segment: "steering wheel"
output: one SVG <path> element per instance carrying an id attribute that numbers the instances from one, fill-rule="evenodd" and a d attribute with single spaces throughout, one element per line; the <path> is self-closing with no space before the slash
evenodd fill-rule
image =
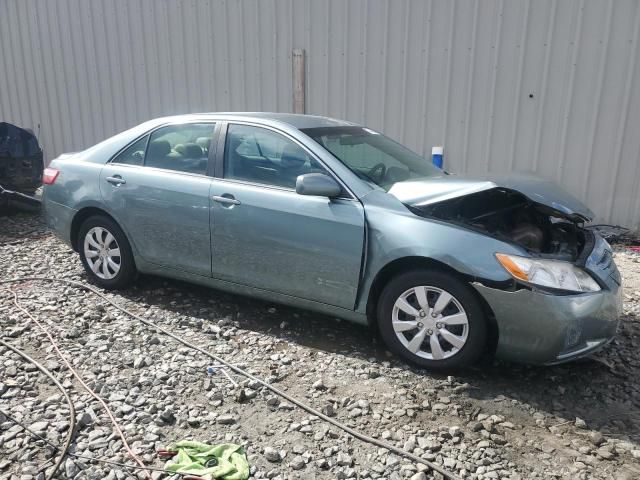
<path id="1" fill-rule="evenodd" d="M 371 177 L 376 177 L 381 180 L 383 179 L 387 171 L 387 167 L 384 163 L 380 162 L 372 167 L 367 174 Z"/>

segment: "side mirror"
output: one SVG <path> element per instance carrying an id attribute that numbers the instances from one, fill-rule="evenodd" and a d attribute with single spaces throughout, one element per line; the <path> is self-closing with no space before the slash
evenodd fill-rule
<path id="1" fill-rule="evenodd" d="M 296 192 L 301 195 L 321 196 L 331 198 L 337 197 L 341 194 L 342 190 L 340 186 L 333 178 L 321 173 L 309 173 L 298 176 L 296 182 Z"/>

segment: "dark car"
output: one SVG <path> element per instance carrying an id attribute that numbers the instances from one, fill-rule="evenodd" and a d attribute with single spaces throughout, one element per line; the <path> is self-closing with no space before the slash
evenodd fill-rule
<path id="1" fill-rule="evenodd" d="M 10 204 L 16 204 L 32 206 L 40 203 L 32 196 L 41 185 L 44 165 L 43 158 L 43 152 L 35 135 L 31 131 L 6 122 L 0 122 L 0 207 Z"/>

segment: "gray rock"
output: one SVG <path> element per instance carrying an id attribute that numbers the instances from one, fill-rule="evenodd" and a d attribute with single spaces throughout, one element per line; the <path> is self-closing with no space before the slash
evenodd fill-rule
<path id="1" fill-rule="evenodd" d="M 187 419 L 187 423 L 190 427 L 195 428 L 196 428 L 200 427 L 201 423 L 199 419 L 197 418 L 190 417 Z"/>
<path id="2" fill-rule="evenodd" d="M 330 404 L 323 406 L 321 410 L 323 414 L 330 417 L 334 417 L 336 414 L 335 408 L 334 408 L 333 404 Z"/>
<path id="3" fill-rule="evenodd" d="M 468 423 L 467 426 L 470 430 L 474 432 L 478 432 L 483 429 L 483 425 L 481 422 L 477 421 L 472 421 Z"/>
<path id="4" fill-rule="evenodd" d="M 174 413 L 170 410 L 167 409 L 162 412 L 159 416 L 160 420 L 161 420 L 166 423 L 170 424 L 174 423 L 176 419 Z"/>
<path id="5" fill-rule="evenodd" d="M 582 429 L 586 429 L 588 428 L 586 422 L 582 419 L 578 417 L 576 417 L 575 422 L 575 426 L 578 428 Z"/>
<path id="6" fill-rule="evenodd" d="M 426 441 L 425 442 L 421 444 L 421 448 L 428 450 L 432 452 L 437 452 L 442 448 L 442 444 L 438 441 L 434 439 L 426 439 Z"/>
<path id="7" fill-rule="evenodd" d="M 321 390 L 319 391 L 326 390 L 327 388 L 321 379 L 318 380 L 312 384 L 312 387 L 316 390 Z"/>
<path id="8" fill-rule="evenodd" d="M 282 457 L 279 451 L 269 446 L 264 449 L 263 453 L 265 457 L 268 461 L 272 463 L 276 463 L 281 462 L 282 458 Z"/>
<path id="9" fill-rule="evenodd" d="M 298 455 L 299 456 L 294 457 L 291 462 L 290 465 L 293 470 L 299 470 L 303 469 L 306 465 L 305 461 L 303 457 Z"/>
<path id="10" fill-rule="evenodd" d="M 507 442 L 506 438 L 504 436 L 497 434 L 492 434 L 491 433 L 490 438 L 495 444 L 500 445 L 505 445 Z"/>
<path id="11" fill-rule="evenodd" d="M 92 416 L 89 412 L 85 411 L 79 416 L 78 420 L 78 424 L 81 428 L 82 427 L 88 426 L 93 424 L 94 420 Z"/>
<path id="12" fill-rule="evenodd" d="M 74 461 L 69 458 L 67 458 L 65 462 L 65 473 L 67 478 L 69 479 L 73 479 L 79 472 L 80 471 Z"/>
<path id="13" fill-rule="evenodd" d="M 455 459 L 449 457 L 445 457 L 443 461 L 444 467 L 448 469 L 454 469 L 457 463 Z"/>
<path id="14" fill-rule="evenodd" d="M 246 388 L 242 389 L 240 389 L 236 397 L 236 401 L 240 403 L 243 403 L 255 398 L 257 395 L 257 391 L 252 389 Z"/>
<path id="15" fill-rule="evenodd" d="M 615 456 L 616 455 L 612 452 L 603 448 L 599 448 L 596 452 L 598 456 L 606 460 L 612 460 Z"/>
<path id="16" fill-rule="evenodd" d="M 342 452 L 339 452 L 336 459 L 338 465 L 351 467 L 353 464 L 353 460 L 351 456 L 346 453 Z"/>
<path id="17" fill-rule="evenodd" d="M 40 433 L 46 431 L 49 426 L 49 422 L 43 421 L 39 421 L 41 422 L 36 422 L 32 424 L 31 424 L 29 428 L 35 432 Z"/>
<path id="18" fill-rule="evenodd" d="M 140 356 L 134 360 L 133 367 L 136 369 L 140 369 L 146 366 L 146 361 L 144 357 Z"/>
<path id="19" fill-rule="evenodd" d="M 217 423 L 227 425 L 236 423 L 236 419 L 233 415 L 229 414 L 225 414 L 220 416 L 219 416 L 217 420 Z"/>
<path id="20" fill-rule="evenodd" d="M 592 431 L 589 435 L 589 438 L 591 442 L 592 443 L 597 446 L 599 446 L 606 442 L 605 438 L 600 432 L 596 431 Z"/>

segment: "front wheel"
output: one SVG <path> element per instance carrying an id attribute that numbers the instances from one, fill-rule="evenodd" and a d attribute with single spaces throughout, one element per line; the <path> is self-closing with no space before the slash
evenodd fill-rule
<path id="1" fill-rule="evenodd" d="M 437 370 L 453 369 L 469 365 L 478 360 L 485 348 L 487 333 L 485 317 L 480 304 L 469 286 L 451 274 L 442 272 L 425 270 L 408 272 L 395 277 L 386 285 L 379 299 L 377 314 L 380 331 L 385 342 L 390 350 L 407 360 L 422 367 Z"/>
<path id="2" fill-rule="evenodd" d="M 115 221 L 105 216 L 93 216 L 84 221 L 79 230 L 78 248 L 84 268 L 91 279 L 100 286 L 106 289 L 116 289 L 123 288 L 131 282 L 135 275 L 136 270 L 133 256 L 130 245 L 124 233 Z"/>

